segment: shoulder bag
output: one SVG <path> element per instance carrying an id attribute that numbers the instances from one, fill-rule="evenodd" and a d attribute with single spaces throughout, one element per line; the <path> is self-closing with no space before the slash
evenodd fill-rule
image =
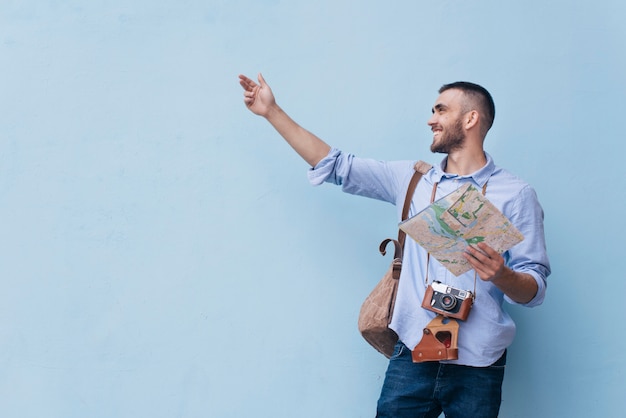
<path id="1" fill-rule="evenodd" d="M 371 292 L 362 304 L 358 321 L 358 328 L 364 339 L 373 347 L 388 358 L 393 354 L 394 347 L 398 340 L 397 334 L 387 326 L 391 323 L 402 264 L 403 251 L 406 234 L 399 228 L 397 240 L 388 238 L 382 241 L 379 247 L 379 251 L 384 257 L 387 245 L 392 242 L 395 248 L 393 261 L 382 279 Z M 408 218 L 411 201 L 416 187 L 420 179 L 432 166 L 419 160 L 415 165 L 415 172 L 410 180 L 405 199 L 402 214 L 402 222 Z"/>

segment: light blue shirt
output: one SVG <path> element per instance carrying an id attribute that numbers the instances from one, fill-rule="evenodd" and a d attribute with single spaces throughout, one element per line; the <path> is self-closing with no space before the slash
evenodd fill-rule
<path id="1" fill-rule="evenodd" d="M 544 299 L 550 267 L 546 251 L 543 224 L 543 212 L 534 190 L 525 182 L 503 169 L 496 166 L 491 156 L 486 153 L 487 165 L 468 176 L 460 176 L 444 172 L 446 159 L 426 173 L 418 184 L 411 203 L 409 218 L 429 205 L 434 182 L 438 182 L 436 199 L 448 194 L 469 182 L 480 190 L 487 181 L 486 196 L 515 226 L 524 236 L 524 240 L 503 254 L 507 266 L 513 270 L 531 275 L 537 281 L 538 291 L 534 298 L 524 306 L 533 307 L 541 304 Z M 408 184 L 413 174 L 415 161 L 399 161 L 387 162 L 361 158 L 334 149 L 309 172 L 309 180 L 314 186 L 327 182 L 342 186 L 343 191 L 396 204 L 398 221 L 400 221 Z M 504 301 L 515 303 L 493 284 L 482 280 L 478 277 L 476 281 L 476 298 L 468 319 L 460 322 L 458 342 L 459 354 L 458 359 L 449 363 L 481 367 L 494 363 L 512 342 L 515 334 L 515 324 L 502 306 Z M 390 326 L 399 336 L 400 340 L 413 350 L 422 337 L 424 328 L 436 315 L 420 306 L 424 296 L 427 261 L 427 252 L 413 240 L 407 237 L 404 250 L 403 265 L 392 321 Z M 431 256 L 428 268 L 428 281 L 437 280 L 463 290 L 474 290 L 475 275 L 473 270 L 456 277 Z"/>

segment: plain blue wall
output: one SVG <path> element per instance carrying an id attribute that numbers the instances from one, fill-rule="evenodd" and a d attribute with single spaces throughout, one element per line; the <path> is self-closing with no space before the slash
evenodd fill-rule
<path id="1" fill-rule="evenodd" d="M 331 186 L 309 187 L 305 165 L 264 121 L 245 110 L 236 75 L 263 72 L 283 107 L 303 125 L 343 150 L 382 159 L 440 159 L 428 151 L 430 136 L 426 122 L 439 85 L 461 79 L 483 83 L 495 97 L 498 117 L 485 145 L 497 162 L 535 185 L 546 214 L 546 232 L 553 269 L 545 305 L 534 309 L 509 308 L 518 322 L 518 336 L 510 351 L 502 408 L 502 417 L 621 417 L 626 409 L 625 377 L 623 208 L 626 203 L 624 116 L 626 92 L 626 7 L 622 1 L 347 1 L 170 0 L 166 1 L 1 1 L 0 6 L 0 267 L 0 414 L 3 418 L 136 417 L 372 417 L 387 361 L 364 342 L 355 327 L 360 304 L 390 262 L 376 253 L 379 240 L 396 234 L 393 206 L 346 195 Z"/>

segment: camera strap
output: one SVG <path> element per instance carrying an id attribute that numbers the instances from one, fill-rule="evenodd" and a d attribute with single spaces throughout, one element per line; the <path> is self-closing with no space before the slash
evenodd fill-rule
<path id="1" fill-rule="evenodd" d="M 430 253 L 427 253 L 427 261 L 426 270 L 425 285 L 427 288 L 429 281 L 429 271 Z M 436 196 L 437 189 L 438 185 L 438 181 L 433 184 L 433 189 L 431 195 L 430 204 L 434 203 Z M 476 292 L 477 274 L 475 270 L 474 279 L 474 290 L 472 295 L 475 300 L 476 297 Z M 488 181 L 482 186 L 482 193 L 485 197 L 487 188 Z"/>

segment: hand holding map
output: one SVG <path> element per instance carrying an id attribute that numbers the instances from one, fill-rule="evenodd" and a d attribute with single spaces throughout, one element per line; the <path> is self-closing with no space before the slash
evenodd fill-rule
<path id="1" fill-rule="evenodd" d="M 467 184 L 446 196 L 436 201 L 416 215 L 401 223 L 399 227 L 418 243 L 453 274 L 457 276 L 466 272 L 472 268 L 463 255 L 468 245 L 474 245 L 480 242 L 484 242 L 500 254 L 522 241 L 524 237 L 504 215 L 471 184 Z"/>

